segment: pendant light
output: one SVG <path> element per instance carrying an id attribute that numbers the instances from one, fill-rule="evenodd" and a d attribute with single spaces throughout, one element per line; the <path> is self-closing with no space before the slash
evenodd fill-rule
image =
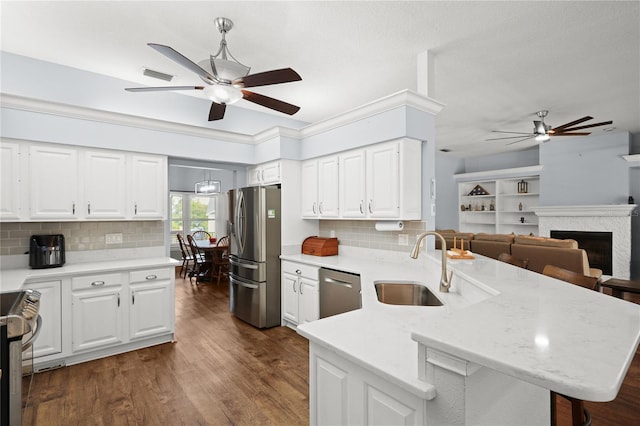
<path id="1" fill-rule="evenodd" d="M 196 182 L 195 187 L 195 194 L 202 195 L 206 195 L 217 194 L 221 192 L 221 182 L 217 180 L 211 180 L 209 175 L 209 179 L 207 179 L 205 171 L 204 181 Z"/>

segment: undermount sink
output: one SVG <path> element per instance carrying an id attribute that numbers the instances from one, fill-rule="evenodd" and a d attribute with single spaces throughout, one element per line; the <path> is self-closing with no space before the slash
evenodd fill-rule
<path id="1" fill-rule="evenodd" d="M 374 281 L 378 301 L 386 304 L 399 305 L 428 306 L 442 306 L 443 304 L 427 287 L 417 282 L 403 281 Z"/>

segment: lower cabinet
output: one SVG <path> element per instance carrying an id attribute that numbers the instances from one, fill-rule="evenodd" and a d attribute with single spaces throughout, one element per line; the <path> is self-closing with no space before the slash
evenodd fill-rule
<path id="1" fill-rule="evenodd" d="M 408 425 L 426 425 L 426 400 L 389 382 L 369 371 L 312 342 L 310 348 L 310 425 L 317 425 Z"/>
<path id="2" fill-rule="evenodd" d="M 92 275 L 72 278 L 72 348 L 73 352 L 99 348 L 120 343 L 124 341 L 123 325 L 125 309 L 123 305 L 123 276 L 120 272 L 115 274 Z"/>
<path id="3" fill-rule="evenodd" d="M 165 268 L 130 272 L 129 277 L 129 338 L 133 340 L 173 331 L 174 319 L 173 287 L 171 283 L 171 270 Z"/>
<path id="4" fill-rule="evenodd" d="M 33 344 L 33 357 L 35 358 L 62 353 L 62 335 L 61 280 L 26 284 L 23 288 L 36 290 L 41 293 L 39 314 L 42 320 L 41 324 L 41 328 Z"/>
<path id="5" fill-rule="evenodd" d="M 293 327 L 306 322 L 317 320 L 319 317 L 319 300 L 318 279 L 319 268 L 304 264 L 300 264 L 283 260 L 281 269 L 282 271 L 282 323 Z"/>

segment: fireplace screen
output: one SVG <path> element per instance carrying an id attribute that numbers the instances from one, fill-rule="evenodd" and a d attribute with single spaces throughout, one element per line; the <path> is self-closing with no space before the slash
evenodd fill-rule
<path id="1" fill-rule="evenodd" d="M 549 237 L 560 239 L 572 239 L 577 241 L 578 247 L 585 250 L 588 257 L 590 268 L 597 268 L 602 270 L 604 275 L 612 275 L 612 232 L 568 231 L 552 230 Z"/>

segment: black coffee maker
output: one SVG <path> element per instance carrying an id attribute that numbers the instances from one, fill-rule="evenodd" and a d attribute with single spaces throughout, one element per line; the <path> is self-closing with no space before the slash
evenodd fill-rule
<path id="1" fill-rule="evenodd" d="M 59 267 L 63 266 L 65 262 L 65 249 L 64 236 L 61 234 L 56 234 L 54 235 L 32 235 L 30 241 L 30 246 L 29 267 L 36 269 Z"/>

